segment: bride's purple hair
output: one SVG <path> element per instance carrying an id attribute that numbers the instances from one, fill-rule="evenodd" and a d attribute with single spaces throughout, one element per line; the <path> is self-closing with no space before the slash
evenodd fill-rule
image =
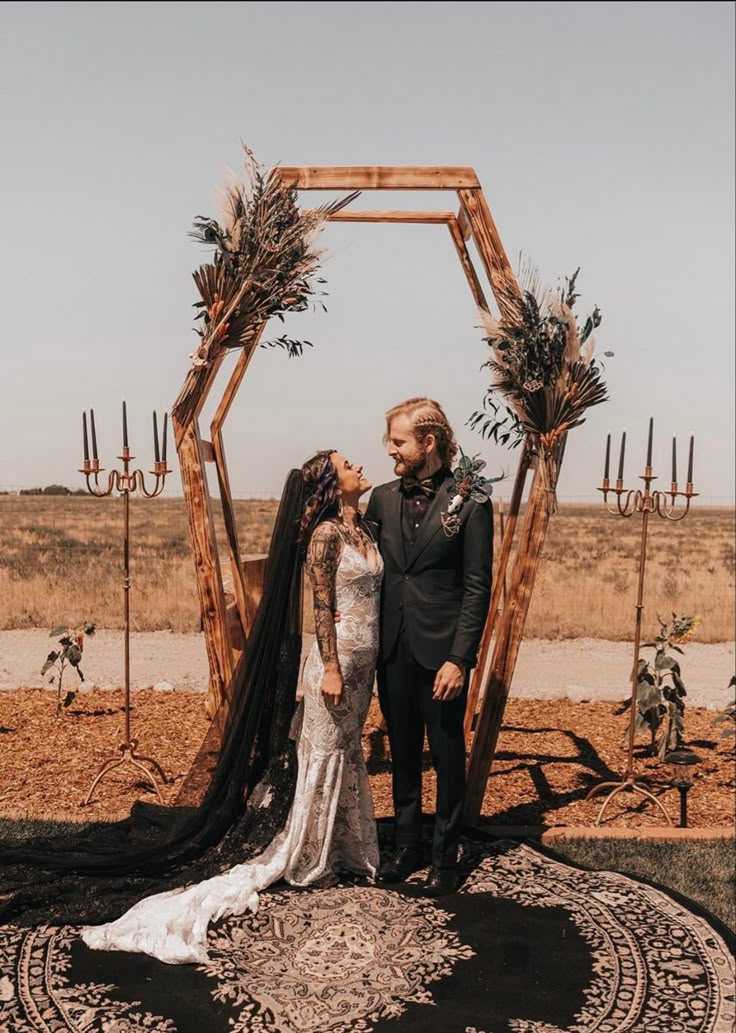
<path id="1" fill-rule="evenodd" d="M 304 511 L 300 521 L 299 536 L 299 545 L 305 549 L 312 532 L 320 521 L 338 515 L 338 477 L 337 470 L 330 458 L 336 449 L 320 450 L 302 466 L 301 470 L 304 483 Z"/>

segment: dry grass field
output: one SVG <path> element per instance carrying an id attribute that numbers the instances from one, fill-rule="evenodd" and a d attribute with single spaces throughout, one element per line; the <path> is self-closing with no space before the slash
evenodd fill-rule
<path id="1" fill-rule="evenodd" d="M 96 499 L 80 496 L 0 496 L 0 628 L 45 627 L 91 619 L 100 627 L 121 627 L 122 502 L 118 499 Z M 553 639 L 584 637 L 626 640 L 632 635 L 639 527 L 638 517 L 626 520 L 607 515 L 600 506 L 563 506 L 551 524 L 527 630 L 528 637 Z M 654 630 L 654 614 L 673 611 L 699 613 L 702 620 L 694 639 L 703 642 L 730 641 L 734 636 L 734 510 L 697 507 L 680 525 L 651 521 L 646 593 L 647 635 Z M 199 611 L 183 499 L 132 500 L 131 505 L 132 620 L 135 630 L 198 631 Z M 236 510 L 243 554 L 267 552 L 276 501 L 238 501 Z M 218 537 L 223 540 L 222 520 L 217 519 Z"/>

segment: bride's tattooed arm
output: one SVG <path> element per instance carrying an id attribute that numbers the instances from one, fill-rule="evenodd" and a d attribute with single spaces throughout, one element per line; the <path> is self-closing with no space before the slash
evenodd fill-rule
<path id="1" fill-rule="evenodd" d="M 336 573 L 342 548 L 342 542 L 338 531 L 330 522 L 323 522 L 317 526 L 309 543 L 306 559 L 306 569 L 313 587 L 315 632 L 322 660 L 325 668 L 339 668 L 338 662 L 336 629 L 334 616 L 336 609 L 335 587 Z"/>

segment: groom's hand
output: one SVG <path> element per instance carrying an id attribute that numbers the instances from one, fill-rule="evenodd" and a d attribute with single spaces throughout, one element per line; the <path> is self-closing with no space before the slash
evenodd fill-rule
<path id="1" fill-rule="evenodd" d="M 465 669 L 451 661 L 446 661 L 436 674 L 432 698 L 441 701 L 449 701 L 459 696 L 463 688 L 465 677 Z"/>

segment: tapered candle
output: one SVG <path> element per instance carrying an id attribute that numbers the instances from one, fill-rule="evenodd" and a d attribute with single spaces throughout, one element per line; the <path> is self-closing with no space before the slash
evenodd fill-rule
<path id="1" fill-rule="evenodd" d="M 626 440 L 626 431 L 624 430 L 622 434 L 618 472 L 618 480 L 623 480 L 624 463 Z"/>
<path id="2" fill-rule="evenodd" d="M 92 455 L 94 460 L 97 461 L 99 457 L 98 456 L 96 433 L 94 410 L 91 408 L 90 413 L 91 439 L 92 439 Z"/>
<path id="3" fill-rule="evenodd" d="M 646 466 L 651 468 L 652 462 L 653 438 L 653 417 L 650 417 L 649 425 Z"/>
<path id="4" fill-rule="evenodd" d="M 123 420 L 123 447 L 128 447 L 128 436 L 127 413 L 126 403 L 124 400 L 122 404 Z"/>
<path id="5" fill-rule="evenodd" d="M 83 414 L 83 437 L 84 459 L 85 463 L 89 461 L 89 447 L 88 438 L 87 423 L 86 410 Z"/>
<path id="6" fill-rule="evenodd" d="M 672 444 L 672 475 L 671 479 L 672 483 L 677 483 L 677 466 L 676 443 L 676 439 L 673 435 Z"/>
<path id="7" fill-rule="evenodd" d="M 607 437 L 605 457 L 604 480 L 609 480 L 610 463 L 611 435 L 609 431 Z"/>
<path id="8" fill-rule="evenodd" d="M 153 412 L 153 423 L 154 445 L 154 449 L 155 461 L 156 463 L 160 462 L 159 445 L 158 431 L 157 424 L 157 416 L 155 410 Z"/>
<path id="9" fill-rule="evenodd" d="M 694 437 L 690 436 L 689 452 L 687 482 L 692 484 L 693 478 L 693 465 L 694 443 Z"/>
<path id="10" fill-rule="evenodd" d="M 162 451 L 162 461 L 166 464 L 167 442 L 167 429 L 168 413 L 165 413 L 164 418 L 163 430 Z"/>

